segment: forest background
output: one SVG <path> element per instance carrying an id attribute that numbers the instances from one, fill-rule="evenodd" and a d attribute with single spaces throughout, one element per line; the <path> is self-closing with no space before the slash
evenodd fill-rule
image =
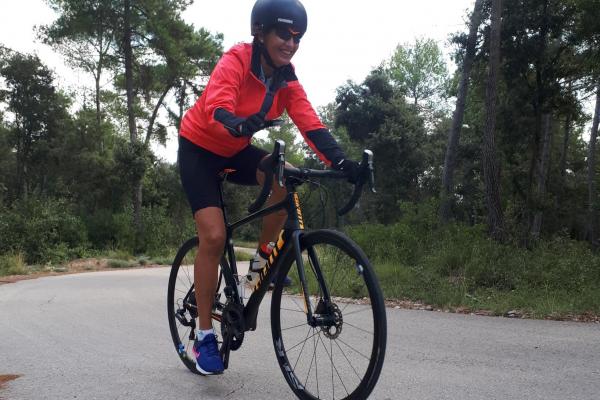
<path id="1" fill-rule="evenodd" d="M 476 0 L 463 28 L 451 36 L 448 45 L 456 68 L 449 66 L 438 43 L 425 36 L 397 46 L 390 58 L 373 61 L 380 64 L 361 81 L 349 81 L 337 89 L 336 97 L 318 111 L 341 145 L 357 160 L 365 147 L 375 152 L 377 195 L 365 194 L 358 208 L 343 219 L 334 213 L 352 187 L 338 182 L 304 185 L 302 192 L 305 220 L 310 228 L 335 227 L 345 231 L 363 247 L 374 263 L 387 299 L 405 299 L 443 309 L 486 310 L 492 314 L 560 318 L 595 318 L 600 312 L 600 275 L 596 143 L 600 113 L 600 0 Z M 38 56 L 0 46 L 0 275 L 22 274 L 44 270 L 59 270 L 70 261 L 85 257 L 110 257 L 115 267 L 169 262 L 179 244 L 194 233 L 190 211 L 181 188 L 176 164 L 163 161 L 153 152 L 151 143 L 166 143 L 168 128 L 178 128 L 183 115 L 200 94 L 223 49 L 223 35 L 187 24 L 180 15 L 191 3 L 184 0 L 47 0 L 59 16 L 52 24 L 38 27 L 37 37 L 94 81 L 94 88 L 72 94 L 58 86 L 55 75 Z M 287 159 L 296 165 L 323 167 L 299 138 L 290 121 L 254 142 L 268 150 L 276 137 L 288 142 Z M 243 215 L 257 190 L 226 184 L 227 209 L 233 218 Z M 258 226 L 251 226 L 238 235 L 246 244 L 256 240 Z M 113 84 L 102 85 L 107 76 Z"/>

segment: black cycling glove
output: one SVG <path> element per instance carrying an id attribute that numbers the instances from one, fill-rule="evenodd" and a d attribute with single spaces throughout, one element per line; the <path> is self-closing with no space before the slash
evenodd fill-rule
<path id="1" fill-rule="evenodd" d="M 352 160 L 346 159 L 341 160 L 332 164 L 333 169 L 339 170 L 347 173 L 349 183 L 355 184 L 359 181 L 360 175 L 360 166 L 358 162 Z"/>
<path id="2" fill-rule="evenodd" d="M 221 122 L 224 126 L 233 136 L 238 137 L 251 136 L 255 133 L 265 128 L 266 125 L 265 120 L 265 114 L 261 112 L 251 115 L 246 118 L 238 117 L 224 109 L 220 108 L 215 111 L 214 116 L 215 120 Z"/>

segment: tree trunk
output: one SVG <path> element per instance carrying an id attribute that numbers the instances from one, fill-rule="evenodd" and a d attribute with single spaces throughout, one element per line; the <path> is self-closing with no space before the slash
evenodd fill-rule
<path id="1" fill-rule="evenodd" d="M 124 35 L 123 44 L 125 64 L 125 81 L 127 102 L 128 124 L 130 136 L 130 146 L 136 146 L 138 141 L 134 105 L 135 101 L 133 87 L 133 53 L 131 44 L 132 38 L 131 15 L 131 4 L 130 0 L 124 0 Z M 137 181 L 132 183 L 132 196 L 134 216 L 134 223 L 137 235 L 136 242 L 139 245 L 139 238 L 142 231 L 141 211 L 142 199 L 142 182 L 141 178 Z M 134 151 L 134 154 L 139 153 Z"/>
<path id="2" fill-rule="evenodd" d="M 588 148 L 588 238 L 591 244 L 594 248 L 598 247 L 597 234 L 597 195 L 595 178 L 596 180 L 596 144 L 600 115 L 600 83 L 598 83 L 597 87 L 595 111 L 592 126 Z"/>
<path id="3" fill-rule="evenodd" d="M 570 140 L 572 116 L 569 112 L 566 117 L 564 129 L 564 134 L 562 147 L 561 152 L 561 156 L 559 164 L 560 178 L 559 185 L 559 189 L 555 205 L 556 209 L 559 209 L 565 194 L 566 176 L 566 165 L 568 149 L 569 140 Z"/>
<path id="4" fill-rule="evenodd" d="M 130 142 L 135 143 L 137 140 L 137 133 L 134 110 L 133 76 L 133 54 L 131 44 L 132 37 L 131 18 L 131 6 L 129 0 L 124 0 L 124 37 L 123 44 L 125 64 L 126 95 L 127 101 L 128 124 L 130 135 Z"/>
<path id="5" fill-rule="evenodd" d="M 103 38 L 104 33 L 101 27 L 98 37 L 99 43 L 98 47 L 99 49 L 99 53 L 98 62 L 94 76 L 95 80 L 95 97 L 96 113 L 96 117 L 97 129 L 100 130 L 101 120 L 101 115 L 100 82 L 102 73 L 104 57 L 103 59 Z M 103 147 L 103 144 L 100 145 Z M 102 26 L 102 24 L 99 25 Z"/>
<path id="6" fill-rule="evenodd" d="M 178 101 L 178 106 L 179 110 L 176 124 L 177 130 L 177 132 L 179 132 L 181 124 L 182 119 L 183 119 L 185 108 L 184 109 L 185 103 L 186 91 L 187 83 L 184 82 L 182 85 L 180 95 Z"/>
<path id="7" fill-rule="evenodd" d="M 536 94 L 533 105 L 535 113 L 535 126 L 534 135 L 530 143 L 531 159 L 530 163 L 528 185 L 526 202 L 527 206 L 526 211 L 526 219 L 528 226 L 526 232 L 534 232 L 533 227 L 537 213 L 536 209 L 537 181 L 536 177 L 538 164 L 540 157 L 540 145 L 542 141 L 543 121 L 547 106 L 546 83 L 545 71 L 548 66 L 546 55 L 548 44 L 549 23 L 550 15 L 548 10 L 549 6 L 549 0 L 543 1 L 542 22 L 539 37 L 539 50 L 534 62 L 536 81 Z M 529 237 L 525 239 L 528 241 Z"/>
<path id="8" fill-rule="evenodd" d="M 27 162 L 29 158 L 30 146 L 27 136 L 26 128 L 19 122 L 19 118 L 17 116 L 15 123 L 18 134 L 16 146 L 16 156 L 17 178 L 17 198 L 27 202 L 29 191 Z"/>
<path id="9" fill-rule="evenodd" d="M 562 184 L 563 184 L 566 177 L 566 163 L 568 150 L 568 146 L 570 138 L 572 117 L 571 114 L 568 114 L 565 121 L 564 132 L 563 143 L 561 151 L 561 157 L 559 165 L 560 172 Z"/>
<path id="10" fill-rule="evenodd" d="M 469 77 L 474 58 L 478 27 L 481 23 L 481 12 L 482 0 L 476 0 L 470 22 L 469 34 L 467 42 L 465 56 L 462 67 L 462 71 L 457 98 L 456 107 L 453 116 L 452 126 L 448 136 L 448 143 L 446 152 L 443 172 L 441 193 L 440 218 L 443 223 L 448 222 L 452 215 L 452 197 L 454 192 L 453 183 L 453 176 L 456 165 L 456 161 L 461 129 L 463 121 L 469 82 Z"/>
<path id="11" fill-rule="evenodd" d="M 148 126 L 146 136 L 144 142 L 145 146 L 149 146 L 150 141 L 153 133 L 153 127 L 155 122 L 158 115 L 158 112 L 163 103 L 164 99 L 170 90 L 171 90 L 172 86 L 170 83 L 165 89 L 161 95 L 153 110 Z"/>
<path id="12" fill-rule="evenodd" d="M 531 234 L 534 239 L 538 239 L 540 235 L 545 199 L 547 178 L 549 166 L 550 152 L 553 132 L 551 124 L 551 113 L 546 113 L 543 118 L 544 130 L 542 141 L 542 153 L 537 170 L 537 186 L 536 201 L 538 210 L 536 212 L 534 216 L 531 232 Z"/>
<path id="13" fill-rule="evenodd" d="M 497 84 L 500 61 L 500 46 L 501 12 L 502 0 L 492 0 L 491 25 L 490 58 L 489 63 L 488 78 L 486 90 L 486 118 L 482 154 L 485 187 L 486 201 L 488 209 L 488 227 L 491 237 L 497 240 L 503 240 L 504 236 L 503 229 L 503 216 L 500 198 L 500 177 L 496 153 L 495 138 L 495 124 L 496 110 Z"/>

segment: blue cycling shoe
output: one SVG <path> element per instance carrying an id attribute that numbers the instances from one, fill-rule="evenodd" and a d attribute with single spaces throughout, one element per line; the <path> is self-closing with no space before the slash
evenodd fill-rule
<path id="1" fill-rule="evenodd" d="M 208 334 L 200 341 L 196 340 L 193 347 L 193 352 L 196 358 L 196 369 L 203 375 L 211 375 L 223 373 L 224 367 L 222 359 L 218 349 L 218 345 L 214 334 Z"/>
<path id="2" fill-rule="evenodd" d="M 293 282 L 292 281 L 287 275 L 284 279 L 283 284 L 284 287 L 288 287 L 292 285 Z M 274 288 L 277 277 L 278 276 L 274 276 L 272 279 L 272 281 L 270 283 L 269 288 L 272 289 Z"/>

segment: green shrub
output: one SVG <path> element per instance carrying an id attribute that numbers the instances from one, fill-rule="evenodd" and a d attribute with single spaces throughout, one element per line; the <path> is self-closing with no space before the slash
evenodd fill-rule
<path id="1" fill-rule="evenodd" d="M 133 217 L 130 208 L 120 212 L 115 212 L 105 209 L 99 209 L 85 217 L 85 222 L 90 240 L 96 249 L 120 248 L 132 250 L 135 233 L 133 229 Z"/>
<path id="2" fill-rule="evenodd" d="M 121 260 L 127 261 L 131 261 L 134 258 L 131 252 L 126 250 L 120 249 L 114 249 L 104 252 L 104 253 L 107 258 Z"/>
<path id="3" fill-rule="evenodd" d="M 240 251 L 235 251 L 235 257 L 237 262 L 249 261 L 253 259 L 253 255 L 246 252 Z"/>
<path id="4" fill-rule="evenodd" d="M 534 315 L 562 315 L 575 312 L 600 312 L 600 256 L 592 252 L 586 244 L 562 237 L 539 241 L 533 249 L 522 248 L 512 244 L 502 244 L 488 239 L 483 226 L 469 226 L 462 224 L 452 224 L 442 227 L 437 226 L 432 222 L 428 213 L 421 213 L 424 220 L 420 220 L 417 212 L 407 212 L 397 224 L 385 226 L 381 225 L 365 225 L 349 227 L 348 233 L 365 251 L 375 267 L 380 283 L 387 298 L 406 298 L 425 302 L 435 306 L 448 307 L 463 306 L 488 309 L 498 314 L 503 314 L 512 309 L 521 309 Z"/>
<path id="5" fill-rule="evenodd" d="M 174 256 L 157 256 L 159 257 L 151 258 L 149 261 L 150 264 L 165 265 L 166 265 L 170 266 L 174 260 Z"/>
<path id="6" fill-rule="evenodd" d="M 183 226 L 179 223 L 173 221 L 166 208 L 161 206 L 142 207 L 142 231 L 137 244 L 133 213 L 133 209 L 129 207 L 119 213 L 113 213 L 108 210 L 100 210 L 86 218 L 86 224 L 95 247 L 99 249 L 113 248 L 123 250 L 130 253 L 143 253 L 151 255 L 159 255 L 179 246 L 186 239 L 194 234 L 193 219 L 189 218 Z"/>
<path id="7" fill-rule="evenodd" d="M 19 251 L 24 253 L 26 263 L 61 262 L 70 256 L 65 249 L 84 248 L 88 247 L 87 231 L 82 221 L 73 211 L 66 202 L 56 200 L 31 198 L 31 199 L 17 203 L 11 208 L 5 208 L 0 211 L 0 236 L 2 240 L 0 244 L 0 253 Z"/>
<path id="8" fill-rule="evenodd" d="M 363 225 L 351 227 L 347 229 L 349 235 L 365 252 L 370 259 L 377 260 L 394 260 L 406 264 L 412 264 L 416 262 L 422 252 L 424 244 L 421 239 L 415 235 L 408 225 L 401 223 L 389 226 L 379 225 Z"/>
<path id="9" fill-rule="evenodd" d="M 28 273 L 24 260 L 24 257 L 22 253 L 14 253 L 10 254 L 7 254 L 0 256 L 0 276 L 13 275 L 23 275 Z"/>
<path id="10" fill-rule="evenodd" d="M 145 255 L 141 255 L 137 257 L 137 260 L 138 264 L 143 266 L 149 264 L 151 258 Z"/>
<path id="11" fill-rule="evenodd" d="M 148 254 L 160 254 L 171 247 L 173 243 L 178 242 L 179 233 L 173 228 L 173 224 L 164 207 L 145 207 L 142 216 L 143 229 L 140 242 L 137 251 L 143 251 Z"/>
<path id="12" fill-rule="evenodd" d="M 111 268 L 130 268 L 134 267 L 138 265 L 138 263 L 134 261 L 130 261 L 114 259 L 108 259 L 107 261 L 107 265 Z"/>

